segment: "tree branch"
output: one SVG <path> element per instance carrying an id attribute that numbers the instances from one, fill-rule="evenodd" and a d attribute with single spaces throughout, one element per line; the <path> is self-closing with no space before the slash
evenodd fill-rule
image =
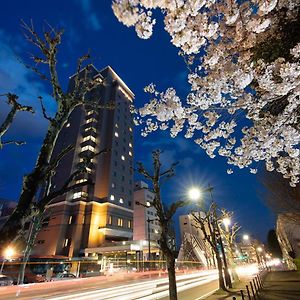
<path id="1" fill-rule="evenodd" d="M 38 98 L 40 101 L 41 106 L 43 115 L 45 119 L 46 119 L 51 122 L 53 122 L 54 119 L 48 116 L 46 112 L 46 109 L 43 103 L 43 99 L 40 95 Z"/>
<path id="2" fill-rule="evenodd" d="M 20 145 L 24 144 L 24 142 L 20 142 L 16 141 L 16 142 L 11 141 L 3 142 L 1 140 L 4 134 L 7 132 L 11 125 L 18 111 L 24 111 L 32 113 L 34 113 L 34 109 L 30 106 L 20 105 L 22 104 L 18 103 L 18 99 L 19 97 L 15 94 L 8 93 L 6 94 L 0 95 L 1 96 L 6 96 L 7 100 L 7 103 L 12 107 L 10 111 L 3 122 L 0 126 L 0 150 L 4 144 L 5 145 L 15 143 L 16 145 Z"/>

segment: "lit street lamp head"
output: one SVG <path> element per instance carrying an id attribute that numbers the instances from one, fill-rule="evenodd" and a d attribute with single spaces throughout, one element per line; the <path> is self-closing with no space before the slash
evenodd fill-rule
<path id="1" fill-rule="evenodd" d="M 189 199 L 195 201 L 199 200 L 201 196 L 201 193 L 200 189 L 193 187 L 188 190 L 188 195 Z"/>
<path id="2" fill-rule="evenodd" d="M 225 227 L 228 227 L 231 223 L 231 222 L 230 218 L 224 218 L 223 221 L 223 225 L 224 223 Z"/>
<path id="3" fill-rule="evenodd" d="M 248 239 L 249 241 L 249 235 L 245 234 L 243 236 L 243 240 L 247 241 Z"/>
<path id="4" fill-rule="evenodd" d="M 14 249 L 11 247 L 9 247 L 5 249 L 3 255 L 4 253 L 4 257 L 7 259 L 9 259 L 13 257 L 15 253 Z"/>

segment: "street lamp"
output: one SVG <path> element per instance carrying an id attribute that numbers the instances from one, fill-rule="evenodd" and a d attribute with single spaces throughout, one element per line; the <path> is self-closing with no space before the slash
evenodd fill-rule
<path id="1" fill-rule="evenodd" d="M 230 275 L 228 271 L 228 266 L 223 243 L 221 233 L 218 222 L 216 220 L 215 224 L 212 224 L 213 229 L 218 237 L 218 243 L 221 249 L 221 251 L 222 255 L 219 256 L 223 258 L 225 273 L 225 280 L 227 284 L 232 289 L 232 285 Z M 203 193 L 206 192 L 210 192 L 211 202 L 212 207 L 214 204 L 212 192 L 213 191 L 213 187 L 209 186 L 205 190 L 201 190 L 195 187 L 193 187 L 188 191 L 188 195 L 191 200 L 194 201 L 198 201 Z M 225 222 L 228 226 L 230 223 L 230 219 L 226 218 Z M 217 219 L 214 212 L 214 216 L 215 220 Z"/>
<path id="2" fill-rule="evenodd" d="M 222 221 L 225 227 L 226 231 L 228 231 L 229 227 L 229 226 L 231 223 L 231 219 L 227 217 L 225 217 L 225 219 L 224 217 Z"/>
<path id="3" fill-rule="evenodd" d="M 193 187 L 189 189 L 188 192 L 188 196 L 190 200 L 195 201 L 199 200 L 201 196 L 201 192 L 200 189 L 196 188 L 197 187 Z"/>
<path id="4" fill-rule="evenodd" d="M 12 247 L 8 247 L 4 250 L 3 255 L 3 261 L 1 267 L 0 274 L 2 274 L 4 266 L 5 260 L 9 260 L 10 259 L 14 256 L 15 252 L 13 248 Z"/>
<path id="5" fill-rule="evenodd" d="M 243 236 L 243 240 L 246 241 L 250 240 L 249 239 L 249 235 L 245 234 Z"/>

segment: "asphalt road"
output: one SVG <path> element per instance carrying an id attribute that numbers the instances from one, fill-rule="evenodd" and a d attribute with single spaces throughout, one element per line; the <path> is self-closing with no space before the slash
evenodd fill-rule
<path id="1" fill-rule="evenodd" d="M 134 274 L 118 274 L 108 277 L 81 278 L 57 282 L 42 283 L 19 286 L 5 287 L 0 287 L 0 299 L 11 300 L 11 299 L 32 300 L 131 300 L 136 299 L 150 300 L 159 299 L 168 300 L 168 281 L 167 274 L 150 274 L 136 273 Z M 212 292 L 218 288 L 217 274 L 216 271 L 202 271 L 193 273 L 177 275 L 177 284 L 179 300 L 190 300 L 203 299 Z M 153 278 L 144 278 L 149 276 Z"/>

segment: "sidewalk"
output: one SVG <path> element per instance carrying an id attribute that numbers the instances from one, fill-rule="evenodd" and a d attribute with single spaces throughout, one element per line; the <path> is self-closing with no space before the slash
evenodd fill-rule
<path id="1" fill-rule="evenodd" d="M 268 274 L 267 275 L 264 282 L 264 286 L 263 290 L 259 295 L 260 299 L 267 300 L 289 300 L 295 299 L 300 300 L 300 272 L 294 271 L 276 271 Z"/>
<path id="2" fill-rule="evenodd" d="M 241 297 L 240 290 L 244 290 L 247 283 L 248 284 L 249 282 L 253 276 L 248 276 L 246 277 L 241 277 L 239 282 L 234 282 L 233 284 L 233 288 L 229 290 L 231 291 L 229 293 L 221 290 L 219 290 L 210 296 L 204 299 L 211 300 L 232 300 L 235 296 L 237 300 L 241 299 Z"/>
<path id="3" fill-rule="evenodd" d="M 272 271 L 266 275 L 263 286 L 263 290 L 259 294 L 259 296 L 255 299 L 263 300 L 300 300 L 300 272 L 294 271 Z M 230 294 L 223 291 L 218 291 L 212 295 L 205 299 L 209 300 L 232 300 L 234 296 L 238 300 L 242 299 L 240 292 L 241 289 L 245 291 L 245 285 L 248 284 L 251 278 L 244 278 L 239 282 L 233 285 L 233 289 L 230 289 Z M 248 298 L 245 292 L 245 299 L 248 300 Z M 251 299 L 254 299 L 252 296 Z"/>

